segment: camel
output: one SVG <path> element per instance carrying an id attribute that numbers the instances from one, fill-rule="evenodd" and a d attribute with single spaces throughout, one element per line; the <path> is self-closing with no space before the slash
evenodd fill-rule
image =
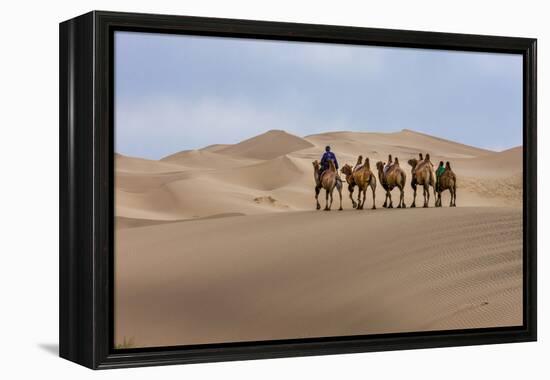
<path id="1" fill-rule="evenodd" d="M 393 204 L 391 196 L 391 192 L 396 186 L 400 191 L 400 199 L 397 208 L 406 208 L 404 200 L 404 190 L 406 182 L 406 176 L 405 172 L 401 169 L 399 165 L 399 161 L 396 156 L 393 164 L 385 173 L 384 168 L 384 163 L 380 161 L 376 164 L 378 171 L 378 175 L 380 182 L 382 186 L 386 191 L 386 197 L 384 202 L 383 207 L 393 208 Z M 389 199 L 389 205 L 388 202 L 388 197 Z"/>
<path id="2" fill-rule="evenodd" d="M 426 154 L 425 160 L 420 160 L 412 159 L 408 160 L 409 165 L 412 167 L 411 172 L 412 173 L 411 186 L 414 189 L 413 202 L 410 207 L 416 207 L 416 200 L 417 186 L 419 185 L 423 187 L 424 204 L 423 207 L 428 207 L 430 196 L 429 189 L 430 191 L 430 185 L 433 189 L 435 199 L 435 174 L 433 169 L 433 165 L 430 160 L 430 155 Z"/>
<path id="3" fill-rule="evenodd" d="M 332 205 L 333 199 L 333 193 L 335 187 L 339 193 L 340 201 L 340 205 L 339 210 L 343 210 L 342 205 L 342 184 L 341 180 L 338 176 L 336 168 L 334 162 L 331 160 L 329 160 L 329 168 L 323 172 L 322 177 L 319 176 L 320 166 L 319 162 L 317 160 L 313 162 L 315 184 L 316 182 L 315 191 L 315 197 L 317 205 L 316 206 L 318 211 L 321 207 L 318 198 L 321 189 L 324 188 L 326 192 L 326 202 L 324 210 L 326 211 L 330 211 Z M 330 205 L 329 202 L 329 195 L 330 197 Z"/>
<path id="4" fill-rule="evenodd" d="M 370 187 L 372 191 L 373 201 L 372 209 L 376 209 L 375 202 L 376 178 L 370 169 L 370 163 L 368 158 L 366 158 L 365 162 L 362 166 L 362 156 L 359 156 L 357 163 L 353 169 L 350 165 L 346 164 L 342 167 L 341 171 L 345 174 L 347 183 L 348 183 L 349 196 L 352 202 L 352 206 L 358 210 L 362 210 L 365 204 L 367 187 Z M 357 204 L 353 198 L 353 192 L 356 185 L 359 189 L 358 194 L 358 199 Z M 363 195 L 362 199 L 361 201 L 361 195 Z"/>
<path id="5" fill-rule="evenodd" d="M 441 193 L 446 190 L 449 190 L 451 195 L 450 207 L 456 207 L 456 176 L 452 170 L 449 162 L 446 162 L 445 170 L 443 174 L 439 178 L 438 188 L 436 188 L 437 194 L 435 205 L 435 207 L 442 207 L 441 198 Z"/>

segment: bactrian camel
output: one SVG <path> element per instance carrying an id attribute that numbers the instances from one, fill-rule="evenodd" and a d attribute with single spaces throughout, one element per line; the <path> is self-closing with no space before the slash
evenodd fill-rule
<path id="1" fill-rule="evenodd" d="M 393 204 L 391 196 L 391 192 L 396 186 L 400 191 L 400 199 L 397 208 L 406 208 L 404 200 L 404 190 L 406 182 L 406 174 L 400 167 L 398 158 L 396 157 L 393 164 L 384 172 L 384 163 L 380 161 L 376 163 L 380 183 L 386 191 L 386 195 L 383 207 L 393 208 Z M 389 204 L 387 203 L 389 198 Z"/>
<path id="2" fill-rule="evenodd" d="M 313 162 L 315 184 L 316 182 L 315 191 L 315 195 L 317 211 L 321 208 L 318 198 L 321 188 L 325 189 L 326 193 L 326 202 L 324 210 L 326 211 L 330 211 L 333 200 L 333 192 L 336 187 L 339 194 L 340 200 L 340 205 L 339 210 L 342 210 L 342 183 L 337 174 L 337 171 L 333 161 L 329 159 L 329 167 L 319 177 L 320 165 L 317 160 Z M 330 197 L 330 204 L 329 201 L 329 195 Z"/>
<path id="3" fill-rule="evenodd" d="M 423 188 L 424 203 L 423 207 L 428 207 L 428 203 L 430 198 L 430 186 L 432 187 L 435 199 L 435 174 L 433 168 L 433 164 L 431 163 L 429 154 L 427 154 L 424 160 L 409 159 L 408 163 L 412 166 L 411 173 L 412 173 L 411 186 L 414 190 L 413 201 L 410 207 L 416 207 L 416 200 L 417 186 L 422 186 Z"/>
<path id="4" fill-rule="evenodd" d="M 346 181 L 348 184 L 349 196 L 352 202 L 353 207 L 361 211 L 364 207 L 366 196 L 366 190 L 370 187 L 372 191 L 373 203 L 372 209 L 376 209 L 375 202 L 376 178 L 370 169 L 370 163 L 367 157 L 364 164 L 362 164 L 362 156 L 359 156 L 356 164 L 354 168 L 347 164 L 344 165 L 341 170 L 346 176 Z M 353 193 L 355 185 L 359 187 L 358 196 L 357 204 L 353 198 Z"/>
<path id="5" fill-rule="evenodd" d="M 441 207 L 441 193 L 446 190 L 449 190 L 451 195 L 450 207 L 456 207 L 456 177 L 450 166 L 450 162 L 447 162 L 445 168 L 444 172 L 439 178 L 438 186 L 436 188 L 437 195 L 435 205 L 437 207 Z"/>

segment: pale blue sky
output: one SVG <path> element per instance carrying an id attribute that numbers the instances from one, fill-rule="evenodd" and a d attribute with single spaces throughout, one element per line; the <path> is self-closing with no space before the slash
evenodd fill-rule
<path id="1" fill-rule="evenodd" d="M 140 157 L 157 159 L 178 151 L 197 148 L 216 143 L 234 143 L 272 129 L 282 129 L 300 136 L 337 130 L 391 132 L 407 128 L 475 146 L 496 150 L 522 145 L 522 55 L 378 47 L 141 33 L 135 32 L 115 32 L 115 150 L 119 153 Z"/>

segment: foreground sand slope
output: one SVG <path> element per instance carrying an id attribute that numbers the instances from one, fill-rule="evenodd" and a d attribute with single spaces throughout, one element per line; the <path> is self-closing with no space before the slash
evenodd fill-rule
<path id="1" fill-rule="evenodd" d="M 500 152 L 493 152 L 407 130 L 393 133 L 335 132 L 313 135 L 302 138 L 283 131 L 270 131 L 233 145 L 213 145 L 197 150 L 179 152 L 158 161 L 127 157 L 116 155 L 116 214 L 121 222 L 118 227 L 150 224 L 239 213 L 249 215 L 271 212 L 310 210 L 314 207 L 312 161 L 320 157 L 326 145 L 331 145 L 341 164 L 347 163 L 354 164 L 359 154 L 369 157 L 373 171 L 377 160 L 385 161 L 389 153 L 401 160 L 401 165 L 408 177 L 405 198 L 407 205 L 411 205 L 413 192 L 409 185 L 411 174 L 407 159 L 417 157 L 419 151 L 432 154 L 432 162 L 451 161 L 458 178 L 457 206 L 491 206 L 520 207 L 522 196 L 522 147 Z M 376 189 L 377 207 L 383 203 L 384 192 L 380 185 Z M 344 208 L 352 208 L 346 187 L 343 192 Z M 443 202 L 446 207 L 449 201 L 449 194 L 445 192 Z M 372 206 L 372 198 L 369 193 L 366 206 Z M 398 190 L 393 190 L 393 198 L 398 199 Z"/>
<path id="2" fill-rule="evenodd" d="M 116 342 L 132 338 L 136 346 L 151 346 L 345 335 L 522 325 L 522 225 L 520 208 L 459 208 L 327 212 L 319 211 L 290 212 L 208 219 L 120 229 L 116 241 Z"/>

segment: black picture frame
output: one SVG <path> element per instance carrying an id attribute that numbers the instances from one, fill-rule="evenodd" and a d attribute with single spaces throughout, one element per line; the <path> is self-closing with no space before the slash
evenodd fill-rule
<path id="1" fill-rule="evenodd" d="M 536 39 L 394 30 L 227 19 L 93 11 L 60 24 L 60 237 L 60 356 L 93 369 L 316 355 L 453 346 L 535 341 L 537 328 L 536 249 L 537 221 L 536 156 Z M 114 171 L 113 120 L 113 35 L 115 30 L 145 31 L 149 32 L 335 43 L 488 52 L 518 53 L 523 55 L 523 226 L 523 301 L 524 325 L 517 327 L 493 328 L 290 340 L 117 350 L 113 348 L 113 248 L 114 220 L 113 187 Z"/>

